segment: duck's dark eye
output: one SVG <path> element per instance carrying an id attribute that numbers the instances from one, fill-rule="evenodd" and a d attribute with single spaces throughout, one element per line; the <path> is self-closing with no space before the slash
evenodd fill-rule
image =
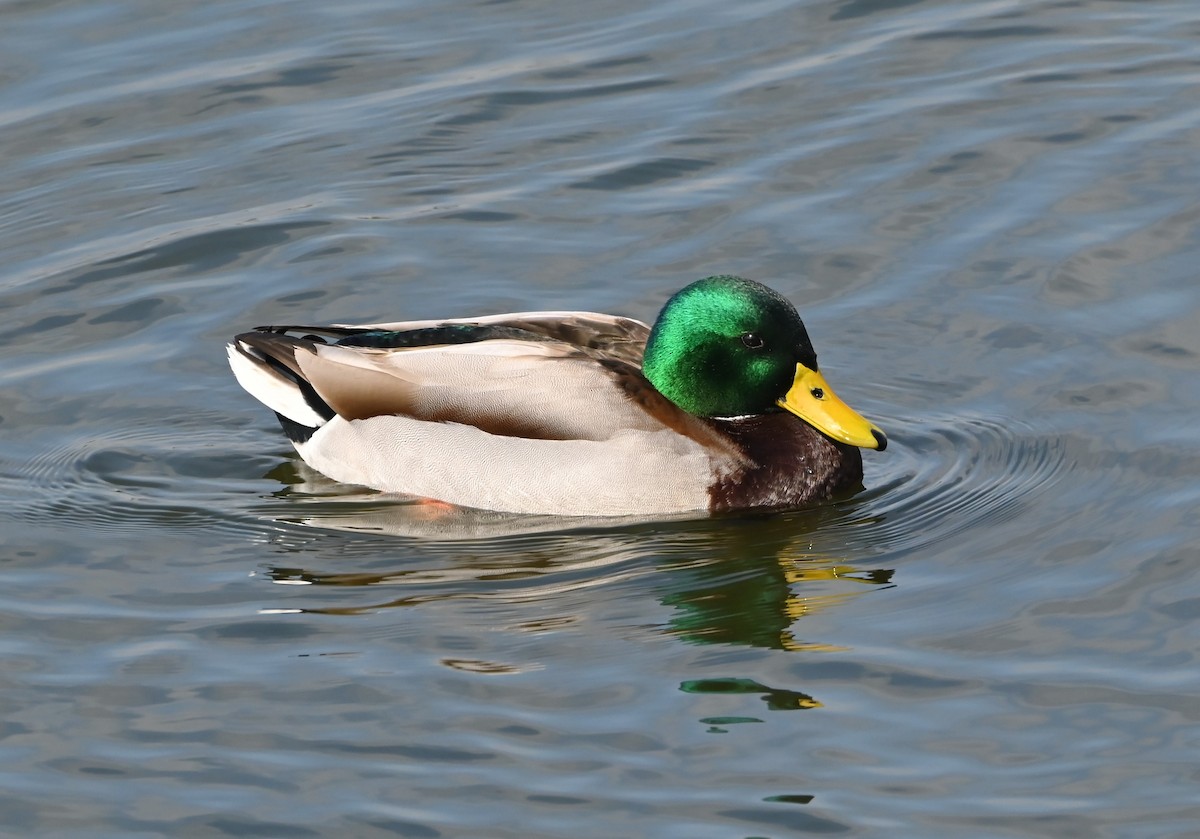
<path id="1" fill-rule="evenodd" d="M 742 343 L 748 348 L 754 350 L 762 349 L 764 346 L 764 341 L 762 337 L 752 332 L 748 332 L 741 335 Z"/>
<path id="2" fill-rule="evenodd" d="M 816 388 L 812 388 L 810 392 L 813 397 L 818 400 L 823 400 L 825 397 L 825 393 L 823 389 L 819 387 L 814 387 Z"/>

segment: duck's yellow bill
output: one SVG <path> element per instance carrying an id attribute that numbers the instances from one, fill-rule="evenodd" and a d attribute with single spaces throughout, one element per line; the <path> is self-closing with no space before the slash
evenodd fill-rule
<path id="1" fill-rule="evenodd" d="M 882 431 L 848 406 L 831 390 L 820 373 L 798 363 L 793 384 L 785 396 L 776 403 L 796 415 L 832 439 L 862 448 L 885 450 L 888 440 Z"/>

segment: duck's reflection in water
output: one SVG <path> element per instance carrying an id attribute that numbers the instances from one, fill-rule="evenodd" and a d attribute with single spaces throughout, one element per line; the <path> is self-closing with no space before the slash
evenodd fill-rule
<path id="1" fill-rule="evenodd" d="M 280 474 L 290 485 L 287 508 L 272 507 L 276 520 L 305 526 L 287 528 L 277 534 L 277 547 L 301 562 L 282 563 L 267 570 L 271 579 L 282 584 L 391 590 L 391 596 L 335 605 L 314 603 L 284 610 L 345 615 L 458 599 L 551 604 L 581 590 L 602 588 L 645 578 L 637 585 L 671 608 L 672 616 L 662 629 L 690 643 L 743 645 L 793 651 L 839 650 L 837 643 L 805 641 L 795 628 L 800 618 L 892 584 L 892 570 L 867 567 L 831 551 L 839 526 L 855 524 L 853 509 L 835 506 L 796 513 L 701 520 L 651 521 L 524 516 L 473 510 L 368 492 L 354 493 L 302 467 L 293 474 Z M 367 538 L 339 544 L 339 561 L 329 561 L 327 549 L 314 550 L 303 534 L 334 530 Z"/>

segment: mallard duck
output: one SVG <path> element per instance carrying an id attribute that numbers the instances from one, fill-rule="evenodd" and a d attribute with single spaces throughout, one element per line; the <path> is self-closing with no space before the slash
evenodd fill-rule
<path id="1" fill-rule="evenodd" d="M 631 318 L 585 312 L 529 312 L 460 319 L 327 327 L 267 326 L 236 336 L 227 349 L 238 383 L 273 411 L 304 462 L 337 481 L 485 510 L 579 516 L 657 515 L 803 506 L 862 484 L 861 448 L 885 449 L 885 433 L 841 402 L 824 380 L 803 322 L 790 301 L 760 283 L 732 276 L 713 276 L 691 283 L 670 298 L 652 327 Z"/>

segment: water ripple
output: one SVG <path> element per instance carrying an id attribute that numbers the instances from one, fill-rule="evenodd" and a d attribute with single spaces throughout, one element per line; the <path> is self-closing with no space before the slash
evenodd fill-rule
<path id="1" fill-rule="evenodd" d="M 6 513 L 22 521 L 108 532 L 144 532 L 148 525 L 181 528 L 215 525 L 238 532 L 258 522 L 236 510 L 227 511 L 229 479 L 244 474 L 246 455 L 199 449 L 179 450 L 181 440 L 201 440 L 217 416 L 193 415 L 188 422 L 147 419 L 154 427 L 146 428 L 133 424 L 83 436 L 69 436 L 23 460 L 12 455 L 0 456 L 0 484 L 7 484 L 14 497 L 19 492 L 29 503 Z"/>
<path id="2" fill-rule="evenodd" d="M 1068 468 L 1062 439 L 1042 433 L 1024 423 L 987 417 L 949 417 L 920 424 L 900 418 L 885 420 L 897 443 L 887 452 L 882 479 L 854 502 L 855 513 L 873 522 L 871 528 L 860 537 L 875 546 L 886 545 L 887 551 L 911 551 L 982 524 L 995 524 L 1011 520 L 1052 487 Z"/>

